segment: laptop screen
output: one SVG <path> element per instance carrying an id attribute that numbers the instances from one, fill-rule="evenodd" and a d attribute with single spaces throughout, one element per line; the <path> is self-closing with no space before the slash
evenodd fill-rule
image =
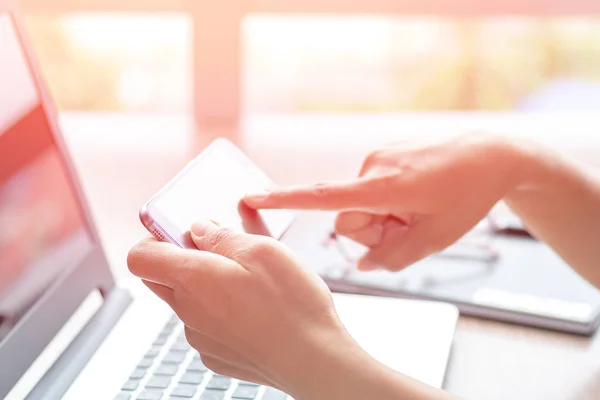
<path id="1" fill-rule="evenodd" d="M 70 181 L 68 171 L 62 160 L 47 119 L 37 89 L 10 18 L 0 13 L 0 281 L 0 342 L 6 337 L 50 286 L 66 271 L 78 265 L 93 246 L 93 239 L 85 224 L 85 218 Z"/>

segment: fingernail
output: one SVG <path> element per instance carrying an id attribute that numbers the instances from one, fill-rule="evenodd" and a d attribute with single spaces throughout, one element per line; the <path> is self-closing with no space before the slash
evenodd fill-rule
<path id="1" fill-rule="evenodd" d="M 207 220 L 203 221 L 201 221 L 197 222 L 192 225 L 191 230 L 192 234 L 197 237 L 202 237 L 204 236 L 213 229 L 219 225 L 215 223 L 215 222 Z"/>

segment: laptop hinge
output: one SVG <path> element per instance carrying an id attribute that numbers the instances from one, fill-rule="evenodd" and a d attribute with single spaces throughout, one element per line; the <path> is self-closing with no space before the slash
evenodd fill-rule
<path id="1" fill-rule="evenodd" d="M 105 298 L 103 303 L 61 355 L 56 360 L 28 395 L 25 400 L 49 399 L 50 400 L 59 399 L 63 396 L 103 342 L 109 333 L 117 323 L 125 311 L 132 302 L 132 297 L 128 290 L 121 288 L 114 288 Z"/>

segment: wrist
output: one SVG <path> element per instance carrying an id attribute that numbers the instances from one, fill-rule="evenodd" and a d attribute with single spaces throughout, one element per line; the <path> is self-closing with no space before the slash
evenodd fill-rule
<path id="1" fill-rule="evenodd" d="M 515 167 L 515 171 L 510 189 L 506 196 L 508 202 L 524 193 L 541 190 L 545 187 L 552 186 L 555 181 L 568 164 L 561 155 L 540 144 L 524 139 L 506 137 L 505 139 L 508 152 L 512 155 L 508 156 Z"/>
<path id="2" fill-rule="evenodd" d="M 557 157 L 548 149 L 537 143 L 522 138 L 509 135 L 491 134 L 479 136 L 480 144 L 485 148 L 482 152 L 490 179 L 498 178 L 501 182 L 507 197 L 518 191 L 537 186 L 543 185 L 547 179 L 547 170 Z"/>
<path id="3" fill-rule="evenodd" d="M 296 400 L 363 399 L 398 399 L 411 398 L 416 400 L 437 398 L 442 399 L 450 398 L 447 394 L 416 381 L 393 370 L 382 364 L 373 358 L 360 347 L 342 327 L 342 332 L 337 332 L 331 336 L 321 335 L 319 340 L 309 348 L 305 348 L 293 374 L 289 374 L 281 388 Z"/>
<path id="4" fill-rule="evenodd" d="M 284 362 L 278 366 L 275 372 L 277 382 L 282 389 L 296 400 L 303 400 L 307 399 L 316 400 L 339 397 L 333 395 L 341 380 L 346 380 L 356 373 L 355 368 L 361 365 L 364 351 L 351 339 L 342 326 L 323 329 L 307 329 L 302 337 L 297 340 L 287 353 Z"/>

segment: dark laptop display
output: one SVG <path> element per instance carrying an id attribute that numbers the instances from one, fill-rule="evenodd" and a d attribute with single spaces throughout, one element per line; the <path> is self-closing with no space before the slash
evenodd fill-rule
<path id="1" fill-rule="evenodd" d="M 26 61 L 7 17 L 0 20 L 0 86 L 9 96 L 3 95 L 0 99 L 0 223 L 2 229 L 0 233 L 0 340 L 2 340 L 47 289 L 60 273 L 77 265 L 91 249 L 92 242 L 86 228 L 78 202 L 57 149 L 33 80 L 26 67 Z"/>

